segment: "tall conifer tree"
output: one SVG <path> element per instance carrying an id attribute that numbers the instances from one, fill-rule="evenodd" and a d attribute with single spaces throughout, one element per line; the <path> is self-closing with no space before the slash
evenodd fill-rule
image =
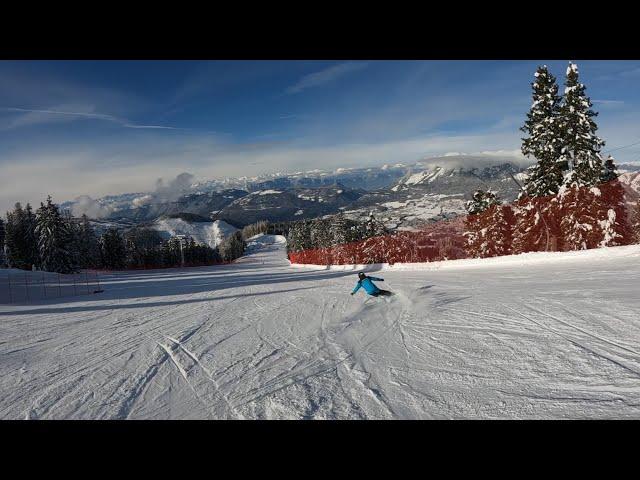
<path id="1" fill-rule="evenodd" d="M 556 79 L 548 70 L 546 65 L 538 68 L 535 74 L 535 80 L 532 84 L 533 96 L 533 102 L 524 125 L 521 129 L 528 137 L 523 138 L 521 150 L 524 156 L 533 156 L 538 162 L 528 169 L 524 189 L 520 196 L 539 196 L 552 195 L 557 193 L 563 181 L 563 166 L 560 155 L 562 145 L 559 136 L 559 129 L 560 99 Z"/>
<path id="2" fill-rule="evenodd" d="M 600 152 L 605 142 L 596 135 L 597 127 L 594 118 L 598 114 L 592 110 L 592 104 L 590 98 L 585 94 L 586 86 L 579 81 L 579 72 L 576 64 L 570 63 L 566 71 L 566 77 L 564 97 L 560 112 L 560 137 L 562 142 L 561 159 L 566 162 L 569 173 L 566 184 L 578 186 L 595 186 L 600 182 L 603 170 L 603 164 Z"/>
<path id="3" fill-rule="evenodd" d="M 48 272 L 70 273 L 76 270 L 76 266 L 74 261 L 73 244 L 73 238 L 69 228 L 69 224 L 60 213 L 57 205 L 53 203 L 49 195 L 46 205 L 42 203 L 36 214 L 36 224 L 35 231 L 38 242 L 38 246 L 42 268 Z"/>

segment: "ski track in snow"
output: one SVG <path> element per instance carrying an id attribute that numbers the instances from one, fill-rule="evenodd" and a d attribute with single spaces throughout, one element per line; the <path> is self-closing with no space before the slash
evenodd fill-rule
<path id="1" fill-rule="evenodd" d="M 544 418 L 640 418 L 640 298 L 637 287 L 640 277 L 640 247 L 626 247 L 628 254 L 580 256 L 571 261 L 500 265 L 434 270 L 383 271 L 378 274 L 397 295 L 388 300 L 348 295 L 356 280 L 355 272 L 291 267 L 286 260 L 282 236 L 258 236 L 247 255 L 231 265 L 185 269 L 112 273 L 101 278 L 105 292 L 92 298 L 73 297 L 28 305 L 0 305 L 0 419 L 313 419 Z"/>

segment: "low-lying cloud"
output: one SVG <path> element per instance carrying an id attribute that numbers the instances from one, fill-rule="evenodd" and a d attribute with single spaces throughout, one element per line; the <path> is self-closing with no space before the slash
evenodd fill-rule
<path id="1" fill-rule="evenodd" d="M 495 151 L 484 151 L 475 153 L 453 152 L 448 152 L 442 156 L 421 159 L 419 163 L 425 166 L 437 166 L 447 168 L 483 168 L 508 163 L 521 167 L 526 167 L 534 163 L 536 159 L 524 157 L 519 150 L 499 150 Z"/>
<path id="2" fill-rule="evenodd" d="M 86 195 L 81 195 L 75 199 L 71 209 L 72 215 L 78 217 L 85 215 L 93 219 L 99 219 L 107 217 L 111 214 L 113 210 L 110 206 L 101 204 L 90 196 Z"/>
<path id="3" fill-rule="evenodd" d="M 193 174 L 183 172 L 167 182 L 162 178 L 157 178 L 155 186 L 155 190 L 151 193 L 134 198 L 131 204 L 132 207 L 137 208 L 150 204 L 154 204 L 175 201 L 190 190 L 195 178 Z"/>

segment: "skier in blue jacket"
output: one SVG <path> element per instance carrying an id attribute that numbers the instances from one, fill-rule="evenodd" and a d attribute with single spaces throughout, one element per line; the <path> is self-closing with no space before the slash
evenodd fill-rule
<path id="1" fill-rule="evenodd" d="M 381 278 L 373 277 L 368 277 L 362 272 L 358 273 L 359 280 L 351 293 L 353 295 L 362 287 L 368 294 L 375 297 L 380 296 L 387 296 L 392 295 L 392 292 L 385 290 L 379 289 L 371 280 L 380 281 L 385 281 Z"/>

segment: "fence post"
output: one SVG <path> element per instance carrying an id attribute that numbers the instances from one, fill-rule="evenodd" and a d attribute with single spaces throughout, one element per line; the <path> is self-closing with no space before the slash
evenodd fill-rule
<path id="1" fill-rule="evenodd" d="M 87 295 L 91 294 L 90 293 L 88 279 L 88 275 L 86 269 L 85 272 L 85 281 L 87 289 Z"/>
<path id="2" fill-rule="evenodd" d="M 28 279 L 27 272 L 25 272 L 25 290 L 26 300 L 28 304 L 29 302 L 28 285 Z"/>
<path id="3" fill-rule="evenodd" d="M 44 298 L 46 298 L 47 297 L 46 292 L 46 285 L 44 271 L 42 273 L 42 282 L 43 286 Z"/>
<path id="4" fill-rule="evenodd" d="M 10 303 L 13 303 L 12 299 L 11 284 L 11 273 L 8 273 L 9 291 L 9 295 Z"/>
<path id="5" fill-rule="evenodd" d="M 75 279 L 75 273 L 72 274 L 73 282 L 74 292 L 74 296 L 77 296 L 76 282 Z"/>
<path id="6" fill-rule="evenodd" d="M 99 276 L 98 272 L 96 270 L 95 275 L 96 275 L 97 289 L 98 291 L 102 290 L 100 285 Z"/>
<path id="7" fill-rule="evenodd" d="M 58 279 L 59 299 L 62 295 L 61 294 L 61 287 L 60 278 L 60 274 L 58 271 Z"/>

